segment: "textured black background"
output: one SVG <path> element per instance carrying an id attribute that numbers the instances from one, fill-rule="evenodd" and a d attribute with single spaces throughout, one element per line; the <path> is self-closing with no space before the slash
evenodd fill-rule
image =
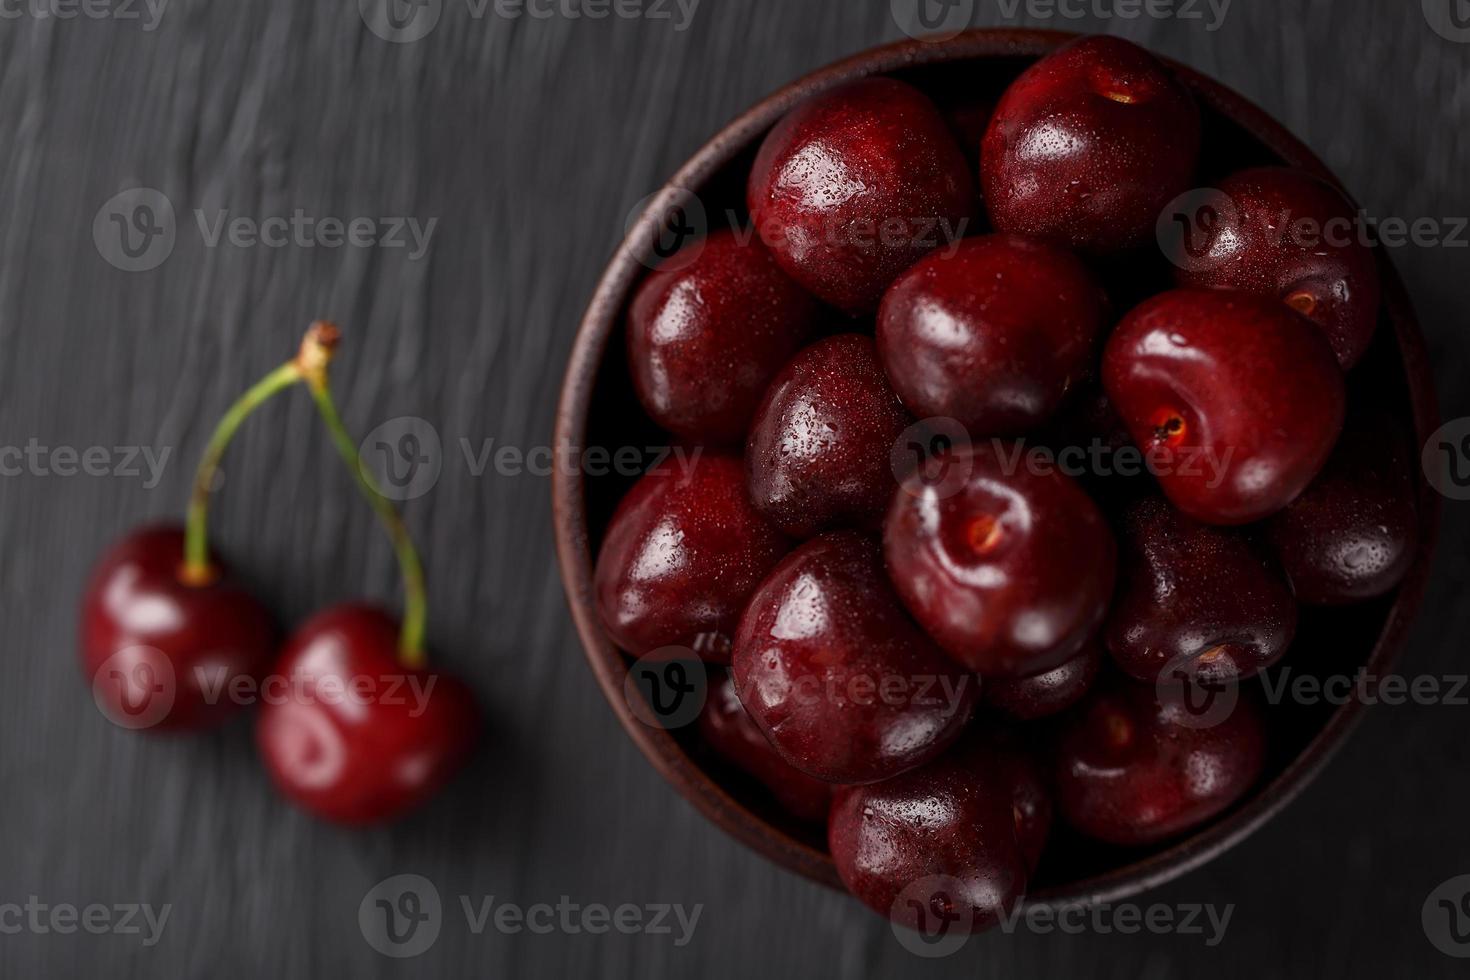
<path id="1" fill-rule="evenodd" d="M 886 0 L 703 0 L 687 32 L 665 21 L 469 17 L 466 0 L 446 0 L 439 27 L 418 43 L 390 44 L 366 30 L 354 0 L 174 0 L 153 31 L 131 20 L 4 18 L 0 34 L 0 444 L 172 448 L 162 483 L 148 490 L 137 477 L 0 477 L 0 902 L 173 904 L 162 943 L 145 950 L 135 936 L 0 935 L 0 976 L 403 976 L 414 975 L 1105 977 L 1464 976 L 1424 938 L 1419 909 L 1437 883 L 1470 870 L 1467 707 L 1376 708 L 1334 765 L 1287 813 L 1226 857 L 1145 900 L 1236 904 L 1227 940 L 1212 950 L 1196 936 L 988 936 L 942 962 L 916 961 L 857 904 L 770 867 L 711 827 L 665 785 L 621 733 L 586 668 L 565 607 L 551 549 L 549 483 L 538 476 L 470 476 L 458 442 L 545 446 L 566 355 L 583 305 L 633 206 L 735 113 L 793 76 L 900 34 Z M 177 513 L 209 423 L 237 391 L 289 352 L 307 319 L 336 317 L 349 333 L 338 373 L 347 417 L 359 433 L 400 414 L 430 419 L 446 444 L 444 476 L 407 514 L 425 549 L 433 595 L 431 635 L 438 662 L 473 679 L 492 721 L 474 770 L 427 811 L 391 831 L 345 833 L 316 823 L 275 799 L 255 759 L 247 723 L 207 737 L 170 741 L 124 734 L 99 717 L 75 666 L 75 604 L 89 563 L 110 540 L 146 518 Z M 1375 216 L 1470 215 L 1470 49 L 1431 32 L 1417 0 L 1235 0 L 1217 32 L 1191 20 L 1007 19 L 996 0 L 978 0 L 973 22 L 1119 32 L 1206 71 L 1263 105 L 1315 148 Z M 217 513 L 218 541 L 289 622 L 334 599 L 397 596 L 392 558 L 317 432 L 303 396 L 259 416 L 232 456 Z M 694 942 L 676 949 L 666 936 L 471 935 L 456 912 L 460 893 L 515 902 L 704 903 Z M 192 212 L 440 218 L 429 256 L 409 262 L 402 249 L 205 246 Z M 1463 312 L 1470 303 L 1467 249 L 1407 247 L 1395 252 L 1425 324 L 1447 418 L 1470 413 Z M 357 928 L 357 906 L 371 885 L 399 871 L 428 875 L 450 908 L 439 942 L 419 960 L 389 961 L 370 949 Z M 93 241 L 93 216 L 114 193 L 141 184 L 164 192 L 178 211 L 178 245 L 159 269 L 128 274 L 105 263 Z M 1435 582 L 1404 667 L 1415 674 L 1465 671 L 1465 509 L 1449 506 Z"/>

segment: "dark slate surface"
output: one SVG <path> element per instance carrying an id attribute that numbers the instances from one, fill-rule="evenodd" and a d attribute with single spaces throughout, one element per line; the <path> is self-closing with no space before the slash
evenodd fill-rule
<path id="1" fill-rule="evenodd" d="M 1208 949 L 1200 936 L 1026 935 L 988 937 L 939 962 L 914 960 L 875 916 L 751 856 L 681 802 L 622 735 L 585 666 L 566 610 L 551 550 L 549 482 L 537 476 L 472 476 L 459 442 L 546 445 L 558 387 L 578 316 L 630 210 L 722 123 L 785 80 L 900 33 L 886 3 L 705 0 L 684 32 L 668 21 L 472 16 L 470 0 L 445 0 L 438 28 L 417 43 L 390 44 L 369 32 L 354 0 L 172 2 L 155 25 L 140 2 L 109 17 L 42 18 L 9 3 L 0 38 L 0 444 L 171 450 L 161 478 L 24 474 L 0 478 L 0 617 L 6 635 L 0 706 L 0 927 L 11 928 L 5 903 L 171 903 L 162 941 L 146 949 L 138 935 L 0 933 L 0 976 L 602 976 L 1297 977 L 1460 976 L 1465 968 L 1426 941 L 1420 907 L 1439 882 L 1470 871 L 1469 707 L 1378 708 L 1323 777 L 1283 816 L 1225 858 L 1151 895 L 1145 902 L 1235 904 L 1226 941 Z M 193 741 L 127 736 L 99 717 L 74 664 L 76 598 L 98 549 L 138 521 L 179 511 L 192 459 L 226 400 L 289 351 L 305 321 L 320 314 L 340 319 L 350 333 L 339 371 L 346 414 L 359 432 L 402 414 L 430 419 L 445 443 L 445 469 L 435 490 L 408 505 L 433 581 L 432 639 L 440 663 L 470 677 L 492 715 L 492 731 L 476 768 L 431 809 L 392 831 L 345 833 L 320 826 L 272 797 L 243 724 Z M 1187 19 L 1006 18 L 1013 5 L 978 0 L 972 21 L 1121 32 L 1223 79 L 1300 132 L 1377 216 L 1470 215 L 1470 47 L 1432 32 L 1418 2 L 1235 0 L 1218 31 Z M 392 560 L 297 397 L 264 412 L 230 457 L 217 538 L 288 622 L 336 598 L 396 596 Z M 662 935 L 472 934 L 456 896 L 519 903 L 703 903 L 693 941 L 680 948 Z M 428 255 L 413 262 L 402 248 L 209 246 L 194 216 L 237 215 L 439 219 Z M 1395 253 L 1423 318 L 1448 418 L 1467 413 L 1467 249 L 1406 247 Z M 396 962 L 372 951 L 358 928 L 357 909 L 370 886 L 397 872 L 430 877 L 447 904 L 441 937 L 421 958 Z M 1465 671 L 1466 511 L 1449 506 L 1435 583 L 1405 666 L 1413 674 Z M 130 274 L 107 264 L 94 244 L 93 217 L 112 195 L 138 185 L 159 189 L 177 210 L 175 250 L 158 269 Z"/>

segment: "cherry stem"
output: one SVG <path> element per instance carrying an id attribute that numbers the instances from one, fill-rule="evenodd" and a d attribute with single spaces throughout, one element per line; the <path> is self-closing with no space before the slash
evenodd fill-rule
<path id="1" fill-rule="evenodd" d="M 227 410 L 212 434 L 196 471 L 186 519 L 185 559 L 181 574 L 183 583 L 194 586 L 206 586 L 215 579 L 217 573 L 210 563 L 207 534 L 207 516 L 209 500 L 221 461 L 227 448 L 245 419 L 271 397 L 303 380 L 301 357 L 296 358 L 273 370 L 249 389 Z"/>
<path id="2" fill-rule="evenodd" d="M 388 534 L 396 554 L 404 586 L 405 606 L 400 635 L 400 662 L 406 667 L 417 669 L 425 665 L 424 639 L 427 616 L 427 598 L 422 564 L 401 515 L 360 463 L 358 444 L 347 431 L 333 398 L 327 372 L 331 348 L 329 344 L 319 359 L 303 366 L 303 376 L 338 452 Z M 330 344 L 336 343 L 336 328 L 331 328 Z"/>

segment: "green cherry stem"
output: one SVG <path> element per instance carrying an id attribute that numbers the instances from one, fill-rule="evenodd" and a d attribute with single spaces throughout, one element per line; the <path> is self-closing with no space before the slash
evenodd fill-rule
<path id="1" fill-rule="evenodd" d="M 405 594 L 405 605 L 399 645 L 400 663 L 415 670 L 425 665 L 424 637 L 427 617 L 427 596 L 421 561 L 401 516 L 391 502 L 361 465 L 357 443 L 349 434 L 342 420 L 331 391 L 327 369 L 331 353 L 330 345 L 322 357 L 303 366 L 304 379 L 338 452 L 390 537 L 400 568 Z M 332 328 L 334 346 L 337 332 Z"/>
<path id="2" fill-rule="evenodd" d="M 303 341 L 296 357 L 272 371 L 245 392 L 226 412 L 211 435 L 196 471 L 186 517 L 185 558 L 179 577 L 186 584 L 201 588 L 215 580 L 217 571 L 210 563 L 207 530 L 208 505 L 220 464 L 227 448 L 245 419 L 274 395 L 302 381 L 309 347 L 313 358 L 323 346 L 329 351 L 335 340 L 335 335 L 318 334 L 315 324 Z"/>

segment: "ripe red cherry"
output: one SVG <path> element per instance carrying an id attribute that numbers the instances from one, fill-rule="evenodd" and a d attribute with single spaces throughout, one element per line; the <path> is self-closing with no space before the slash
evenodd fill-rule
<path id="1" fill-rule="evenodd" d="M 1410 456 L 1403 434 L 1387 420 L 1377 419 L 1348 429 L 1318 479 L 1286 509 L 1273 518 L 1267 530 L 1300 601 L 1325 605 L 1350 603 L 1385 595 L 1397 586 L 1412 565 L 1418 536 L 1418 519 L 1413 493 Z"/>
<path id="2" fill-rule="evenodd" d="M 1050 822 L 1050 806 L 1033 765 L 1013 750 L 987 738 L 972 737 L 930 764 L 878 784 L 841 788 L 834 799 L 828 829 L 829 847 L 839 875 L 850 892 L 879 914 L 930 936 L 943 930 L 978 932 L 995 925 L 1021 898 Z"/>
<path id="3" fill-rule="evenodd" d="M 952 658 L 986 677 L 1024 677 L 1056 668 L 1076 656 L 1100 625 L 1112 593 L 1115 570 L 1115 544 L 1104 518 L 1078 484 L 1054 469 L 1044 470 L 1002 454 L 1021 447 L 990 443 L 956 450 L 945 459 L 950 475 L 935 482 L 924 469 L 910 475 L 894 498 L 885 526 L 885 554 L 894 585 L 916 619 Z"/>
<path id="4" fill-rule="evenodd" d="M 891 461 L 894 444 L 911 421 L 886 379 L 870 338 L 853 333 L 823 339 L 803 350 L 773 381 L 753 422 L 745 453 L 750 495 L 755 507 L 789 536 L 805 538 L 834 525 L 849 523 L 877 530 L 897 484 Z"/>
<path id="5" fill-rule="evenodd" d="M 712 679 L 706 702 L 699 718 L 699 730 L 705 741 L 721 756 L 752 776 L 765 786 L 786 811 L 801 820 L 809 822 L 825 822 L 831 801 L 832 785 L 794 768 L 781 757 L 751 719 L 740 703 L 733 679 L 726 671 L 717 671 L 717 676 Z"/>
<path id="6" fill-rule="evenodd" d="M 1202 522 L 1243 525 L 1270 516 L 1294 500 L 1317 474 L 1333 448 L 1342 427 L 1345 407 L 1344 381 L 1335 357 L 1319 329 L 1284 305 L 1268 298 L 1231 290 L 1175 290 L 1148 300 L 1124 317 L 1106 345 L 1101 376 L 1108 396 L 1136 442 L 1149 456 L 1162 489 L 1176 506 Z"/>
<path id="7" fill-rule="evenodd" d="M 986 706 L 993 708 L 1018 721 L 1029 721 L 1058 714 L 1077 703 L 1086 695 L 1102 668 L 1103 656 L 1100 644 L 1090 640 L 1079 654 L 1056 668 L 1033 676 L 1010 679 L 988 679 L 982 686 L 982 700 Z"/>
<path id="8" fill-rule="evenodd" d="M 344 604 L 324 611 L 308 620 L 292 635 L 272 674 L 279 681 L 264 683 L 255 736 L 267 771 L 282 794 L 315 815 L 337 824 L 360 825 L 389 822 L 427 801 L 440 790 L 468 758 L 480 728 L 479 714 L 470 690 L 454 678 L 404 666 L 398 660 L 399 628 L 394 618 L 376 608 Z"/>
<path id="9" fill-rule="evenodd" d="M 1317 324 L 1327 337 L 1343 369 L 1352 368 L 1367 348 L 1377 327 L 1381 290 L 1377 266 L 1371 250 L 1359 240 L 1354 207 L 1340 191 L 1306 172 L 1282 167 L 1265 167 L 1238 172 L 1218 183 L 1213 221 L 1197 221 L 1202 238 L 1190 243 L 1182 237 L 1172 249 L 1178 283 L 1188 286 L 1237 288 L 1278 299 Z"/>
<path id="10" fill-rule="evenodd" d="M 963 154 L 935 105 L 914 87 L 889 78 L 866 78 L 815 96 L 789 113 L 764 140 L 748 180 L 747 201 L 759 233 L 788 274 L 824 301 L 852 314 L 871 313 L 892 279 L 930 251 L 963 235 L 973 202 L 973 183 Z"/>
<path id="11" fill-rule="evenodd" d="M 1026 70 L 1004 92 L 984 138 L 981 173 L 984 196 L 994 227 L 999 231 L 1027 233 L 1094 252 L 1108 252 L 1141 245 L 1152 239 L 1162 207 L 1191 186 L 1200 146 L 1200 114 L 1190 94 L 1166 67 L 1143 49 L 1118 37 L 1085 37 L 1060 48 Z"/>
<path id="12" fill-rule="evenodd" d="M 955 418 L 973 434 L 1017 434 L 1035 427 L 1052 415 L 1091 362 L 1103 322 L 1104 292 L 1084 264 L 1065 250 L 1017 235 L 989 235 L 965 240 L 954 252 L 933 253 L 902 275 L 885 296 L 878 316 L 877 341 L 883 367 L 908 411 L 921 418 Z"/>
<path id="13" fill-rule="evenodd" d="M 106 715 L 123 727 L 161 731 L 194 730 L 214 726 L 226 719 L 236 706 L 229 693 L 237 679 L 258 677 L 266 670 L 276 651 L 276 631 L 268 611 L 215 560 L 215 577 L 203 585 L 186 584 L 181 577 L 185 559 L 183 528 L 161 525 L 136 531 L 108 550 L 95 567 L 81 607 L 82 666 Z"/>
<path id="14" fill-rule="evenodd" d="M 820 308 L 814 299 L 783 273 L 768 250 L 756 239 L 742 242 L 732 231 L 720 231 L 685 248 L 642 284 L 631 305 L 628 328 L 629 361 L 635 386 L 643 406 L 656 423 L 680 437 L 702 444 L 742 443 L 755 410 L 770 380 L 792 357 L 811 333 Z"/>
<path id="15" fill-rule="evenodd" d="M 1129 846 L 1152 844 L 1176 836 L 1210 820 L 1242 798 L 1261 775 L 1265 757 L 1264 720 L 1251 692 L 1243 687 L 1230 714 L 1210 727 L 1191 717 L 1181 700 L 1158 701 L 1153 685 L 1141 685 L 1114 674 L 1068 719 L 1059 737 L 1055 776 L 1058 809 L 1077 831 L 1107 843 Z"/>
<path id="16" fill-rule="evenodd" d="M 651 470 L 629 492 L 614 514 L 595 567 L 596 598 L 604 624 L 619 647 L 638 657 L 668 646 L 683 646 L 710 660 L 728 663 L 731 638 L 748 596 L 788 550 L 791 544 L 752 507 L 747 497 L 743 463 L 735 456 L 704 453 L 692 457 L 691 466 L 670 460 Z"/>
<path id="17" fill-rule="evenodd" d="M 1106 644 L 1117 664 L 1139 680 L 1155 681 L 1167 670 L 1179 669 L 1208 682 L 1246 679 L 1285 656 L 1295 633 L 1298 611 L 1292 591 L 1276 561 L 1260 543 L 1240 529 L 1210 526 L 1188 518 L 1159 497 L 1138 500 L 1124 515 L 1120 529 L 1120 573 L 1117 594 L 1105 628 Z"/>
<path id="18" fill-rule="evenodd" d="M 978 683 L 948 660 L 909 619 L 887 582 L 878 543 L 853 530 L 826 534 L 802 545 L 779 565 L 751 597 L 737 635 L 733 664 L 740 702 L 783 758 L 793 766 L 827 781 L 851 784 L 885 779 L 930 760 L 958 737 L 970 716 Z"/>

